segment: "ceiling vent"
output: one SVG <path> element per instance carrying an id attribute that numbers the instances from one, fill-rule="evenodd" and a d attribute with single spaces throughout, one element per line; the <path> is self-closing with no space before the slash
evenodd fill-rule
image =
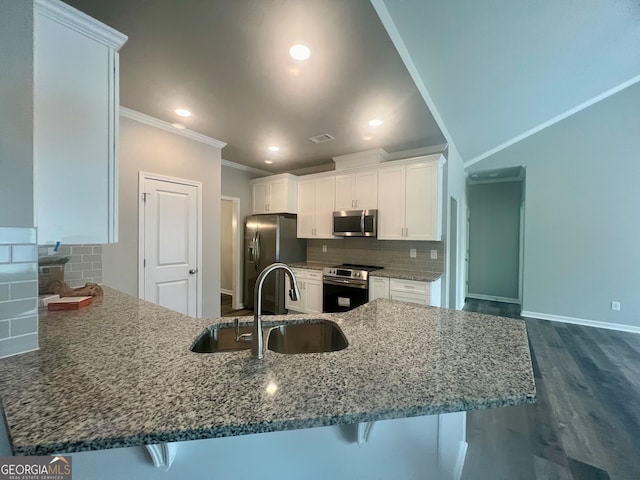
<path id="1" fill-rule="evenodd" d="M 317 144 L 333 140 L 335 139 L 335 137 L 329 134 L 325 133 L 326 134 L 322 134 L 307 138 L 310 140 L 308 141 L 310 141 L 316 144 Z"/>

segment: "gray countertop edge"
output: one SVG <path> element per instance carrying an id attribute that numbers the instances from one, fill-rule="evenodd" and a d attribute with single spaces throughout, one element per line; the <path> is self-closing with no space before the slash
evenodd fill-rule
<path id="1" fill-rule="evenodd" d="M 366 422 L 450 413 L 482 409 L 531 404 L 536 402 L 536 397 L 528 395 L 518 395 L 484 400 L 480 402 L 455 402 L 439 405 L 417 406 L 407 409 L 396 409 L 358 414 L 347 414 L 334 416 L 248 424 L 225 425 L 217 427 L 149 433 L 124 437 L 97 438 L 78 442 L 65 442 L 24 446 L 14 449 L 14 455 L 49 455 L 59 453 L 70 453 L 140 446 L 171 442 L 178 442 L 283 431 L 331 426 L 347 425 Z"/>
<path id="2" fill-rule="evenodd" d="M 399 279 L 416 281 L 431 282 L 438 280 L 443 276 L 443 273 L 425 272 L 419 272 L 395 269 L 383 269 L 379 270 L 376 270 L 370 273 L 370 277 L 398 278 Z"/>

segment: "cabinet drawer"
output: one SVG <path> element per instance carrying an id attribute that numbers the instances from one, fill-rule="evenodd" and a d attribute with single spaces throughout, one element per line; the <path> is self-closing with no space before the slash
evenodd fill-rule
<path id="1" fill-rule="evenodd" d="M 413 281 L 409 280 L 395 279 L 390 279 L 390 290 L 393 291 L 423 294 L 429 295 L 430 291 L 430 287 L 428 282 Z"/>
<path id="2" fill-rule="evenodd" d="M 430 298 L 428 294 L 407 293 L 403 292 L 399 292 L 391 291 L 390 296 L 391 299 L 394 300 L 411 303 L 428 306 L 430 303 Z"/>
<path id="3" fill-rule="evenodd" d="M 305 274 L 305 278 L 311 280 L 322 280 L 322 271 L 312 270 L 306 270 Z"/>

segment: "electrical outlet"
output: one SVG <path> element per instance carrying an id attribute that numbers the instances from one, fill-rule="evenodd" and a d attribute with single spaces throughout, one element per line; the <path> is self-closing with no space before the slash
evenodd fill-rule
<path id="1" fill-rule="evenodd" d="M 616 311 L 620 311 L 621 309 L 621 303 L 617 301 L 612 301 L 611 304 L 611 310 Z"/>
<path id="2" fill-rule="evenodd" d="M 416 258 L 417 254 L 417 250 L 415 248 L 411 248 L 410 251 L 410 257 L 412 258 Z"/>
<path id="3" fill-rule="evenodd" d="M 438 251 L 436 250 L 431 250 L 430 253 L 430 257 L 432 260 L 436 260 L 438 257 Z"/>
<path id="4" fill-rule="evenodd" d="M 327 251 L 327 247 L 326 245 L 322 245 L 322 253 L 326 253 Z"/>

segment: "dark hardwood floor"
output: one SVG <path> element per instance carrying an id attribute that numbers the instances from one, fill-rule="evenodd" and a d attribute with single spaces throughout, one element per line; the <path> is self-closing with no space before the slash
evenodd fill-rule
<path id="1" fill-rule="evenodd" d="M 225 294 L 221 294 L 221 317 L 227 317 L 248 316 L 253 315 L 253 311 L 246 309 L 234 310 L 232 306 L 232 296 Z"/>
<path id="2" fill-rule="evenodd" d="M 462 478 L 466 480 L 511 480 L 548 479 L 579 480 L 604 479 L 627 480 L 640 479 L 640 335 L 596 328 L 525 318 L 529 337 L 538 399 L 535 405 L 502 408 L 469 412 L 467 422 L 468 451 Z M 520 318 L 519 306 L 474 300 L 468 300 L 463 310 Z"/>

